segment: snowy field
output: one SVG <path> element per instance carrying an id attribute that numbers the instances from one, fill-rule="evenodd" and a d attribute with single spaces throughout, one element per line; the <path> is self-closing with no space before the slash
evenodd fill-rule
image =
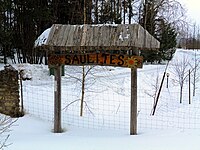
<path id="1" fill-rule="evenodd" d="M 80 84 L 78 80 L 81 76 L 78 66 L 76 68 L 65 66 L 65 75 L 62 79 L 62 126 L 65 132 L 58 134 L 52 133 L 53 126 L 52 122 L 53 118 L 53 76 L 49 76 L 48 67 L 43 65 L 31 65 L 27 64 L 13 65 L 18 69 L 26 69 L 26 75 L 32 77 L 32 80 L 23 82 L 24 105 L 26 113 L 24 117 L 18 119 L 16 123 L 12 126 L 8 143 L 13 143 L 6 149 L 11 150 L 67 150 L 131 150 L 135 149 L 140 150 L 200 150 L 200 145 L 199 141 L 200 137 L 200 95 L 198 77 L 196 83 L 196 93 L 195 97 L 191 96 L 191 105 L 188 104 L 188 70 L 194 68 L 195 62 L 198 64 L 200 53 L 196 51 L 177 50 L 174 59 L 169 64 L 167 71 L 170 74 L 168 82 L 168 88 L 166 88 L 167 81 L 165 80 L 156 111 L 155 116 L 150 115 L 153 107 L 155 93 L 157 92 L 166 66 L 165 64 L 159 65 L 144 65 L 142 69 L 138 69 L 138 135 L 132 136 L 129 135 L 130 79 L 130 69 L 126 68 L 121 68 L 105 67 L 107 68 L 96 67 L 88 77 L 87 90 L 85 97 L 84 117 L 79 116 L 80 101 L 76 100 L 80 98 Z M 186 62 L 189 62 L 185 74 L 186 79 L 184 83 L 182 104 L 179 103 L 179 89 L 178 78 L 175 69 L 186 66 Z M 200 74 L 197 66 L 197 78 Z M 0 65 L 1 70 L 4 65 Z M 71 79 L 72 75 L 76 77 Z"/>
<path id="2" fill-rule="evenodd" d="M 66 132 L 59 134 L 51 133 L 52 126 L 49 123 L 27 115 L 24 117 L 19 119 L 15 126 L 12 129 L 11 135 L 9 141 L 13 144 L 7 148 L 10 150 L 69 150 L 67 149 L 74 150 L 134 150 L 132 149 L 141 150 L 200 150 L 200 145 L 199 141 L 200 137 L 200 130 L 182 130 L 174 129 L 158 130 L 146 129 L 142 131 L 139 131 L 138 135 L 132 136 L 123 132 L 106 130 L 100 131 L 90 129 L 68 128 Z"/>

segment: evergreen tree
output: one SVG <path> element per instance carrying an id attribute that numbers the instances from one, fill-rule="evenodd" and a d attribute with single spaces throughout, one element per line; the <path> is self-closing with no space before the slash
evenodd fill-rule
<path id="1" fill-rule="evenodd" d="M 159 16 L 159 11 L 164 5 L 166 1 L 165 0 L 161 1 L 159 1 L 163 3 L 158 3 L 158 1 L 154 0 L 145 0 L 145 1 L 140 8 L 140 10 L 139 23 L 153 36 L 160 41 L 160 47 L 159 51 L 143 51 L 142 50 L 141 55 L 144 56 L 144 60 L 151 62 L 151 63 L 156 62 L 160 63 L 163 60 L 171 60 L 175 52 L 176 42 L 176 38 L 177 34 L 175 29 L 166 21 L 165 20 L 164 16 Z"/>
<path id="2" fill-rule="evenodd" d="M 155 11 L 154 6 L 155 8 L 155 4 L 154 1 L 156 0 L 145 0 L 144 3 L 141 4 L 140 9 L 139 20 L 139 24 L 153 36 L 156 38 L 156 34 L 155 36 L 156 30 L 156 19 L 157 11 Z M 141 54 L 144 58 L 144 61 L 150 62 L 152 63 L 158 60 L 159 59 L 158 56 L 158 52 L 156 51 L 143 50 L 142 49 Z"/>
<path id="3" fill-rule="evenodd" d="M 100 12 L 98 16 L 99 20 L 98 19 L 98 23 L 102 24 L 103 23 L 108 23 L 113 24 L 111 23 L 121 24 L 122 20 L 121 11 L 122 13 L 122 8 L 121 8 L 122 6 L 121 1 L 117 0 L 116 2 L 116 0 L 112 0 L 108 1 L 102 0 L 101 5 Z M 98 7 L 97 5 L 96 7 Z"/>
<path id="4" fill-rule="evenodd" d="M 151 35 L 155 36 L 156 24 L 157 18 L 156 18 L 158 11 L 159 10 L 155 9 L 156 5 L 155 7 L 155 0 L 145 0 L 145 2 L 143 3 L 141 7 L 141 11 L 139 15 L 140 15 L 139 18 L 139 24 L 145 28 L 143 29 L 146 29 Z"/>
<path id="5" fill-rule="evenodd" d="M 36 54 L 39 55 L 34 50 L 34 44 L 35 40 L 44 30 L 50 26 L 49 22 L 51 22 L 50 11 L 49 7 L 48 6 L 49 2 L 46 0 L 33 0 L 35 1 L 27 0 L 16 0 L 12 3 L 15 7 L 14 12 L 14 39 L 13 44 L 14 46 L 17 50 L 19 58 L 18 61 L 20 62 L 27 63 L 25 62 L 32 63 L 38 63 L 38 60 L 36 60 Z M 22 55 L 22 60 L 20 59 L 21 57 Z"/>
<path id="6" fill-rule="evenodd" d="M 160 43 L 160 47 L 159 51 L 160 57 L 162 60 L 171 60 L 173 58 L 173 54 L 175 53 L 177 43 L 176 39 L 177 37 L 177 33 L 175 29 L 171 26 L 172 25 L 163 21 L 160 28 L 161 28 L 161 33 L 159 39 Z"/>
<path id="7" fill-rule="evenodd" d="M 13 56 L 12 45 L 13 25 L 12 27 L 13 21 L 13 6 L 11 1 L 9 0 L 3 0 L 5 1 L 0 1 L 0 25 L 1 23 L 0 30 L 0 54 L 4 56 L 4 61 L 5 65 L 7 63 L 7 59 L 5 58 Z"/>
<path id="8" fill-rule="evenodd" d="M 26 62 L 33 63 L 42 63 L 38 60 L 39 56 L 40 58 L 45 54 L 39 50 L 39 54 L 34 48 L 34 44 L 35 40 L 45 29 L 49 28 L 52 24 L 56 23 L 65 24 L 84 24 L 84 14 L 86 14 L 86 23 L 90 24 L 95 23 L 95 24 L 102 23 L 113 23 L 120 24 L 125 21 L 125 18 L 128 18 L 128 22 L 132 24 L 131 20 L 134 15 L 134 0 L 5 0 L 0 2 L 0 24 L 1 22 L 0 31 L 0 51 L 5 57 L 12 55 L 12 49 L 16 49 L 17 53 L 19 57 L 18 61 L 26 63 Z M 171 34 L 176 35 L 172 32 L 176 30 L 169 30 L 166 34 L 164 30 L 160 30 L 159 17 L 158 17 L 160 5 L 158 5 L 158 1 L 154 0 L 145 0 L 141 7 L 140 11 L 139 22 L 147 31 L 157 39 L 161 40 L 165 40 L 164 35 Z M 149 53 L 149 52 L 142 51 L 142 55 L 144 55 L 148 61 L 159 60 L 158 56 L 164 59 L 170 59 L 163 57 L 167 54 L 160 54 L 168 51 L 163 47 L 168 47 L 161 41 L 161 48 L 160 53 L 156 52 Z M 168 52 L 172 57 L 173 52 L 170 47 L 170 53 Z M 163 36 L 160 36 L 162 32 Z M 162 2 L 166 0 L 160 1 Z"/>
<path id="9" fill-rule="evenodd" d="M 109 1 L 102 3 L 102 4 L 101 8 L 102 6 L 100 13 L 102 15 L 99 15 L 99 23 L 103 24 L 108 23 L 112 23 L 113 22 L 113 18 L 112 13 L 111 6 L 109 2 Z"/>

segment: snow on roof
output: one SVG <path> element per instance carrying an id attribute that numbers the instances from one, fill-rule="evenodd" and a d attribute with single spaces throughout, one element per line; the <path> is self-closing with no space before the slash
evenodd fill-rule
<path id="1" fill-rule="evenodd" d="M 45 44 L 46 44 L 47 39 L 51 30 L 51 28 L 46 29 L 37 39 L 36 38 L 35 45 L 33 46 L 38 47 L 36 46 L 41 46 Z"/>
<path id="2" fill-rule="evenodd" d="M 152 49 L 157 49 L 160 47 L 160 43 L 141 26 L 138 24 L 111 24 L 89 25 L 86 24 L 82 25 L 69 25 L 57 24 L 53 24 L 52 27 L 44 31 L 38 38 L 35 43 L 35 47 L 43 46 L 47 49 L 52 51 L 55 47 L 55 49 L 59 47 L 59 49 L 63 48 L 63 50 L 75 50 L 84 49 L 88 50 L 92 49 L 97 50 L 124 50 L 133 48 Z"/>

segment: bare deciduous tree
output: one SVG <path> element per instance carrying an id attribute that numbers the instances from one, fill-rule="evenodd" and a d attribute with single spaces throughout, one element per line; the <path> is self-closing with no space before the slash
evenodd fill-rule
<path id="1" fill-rule="evenodd" d="M 175 60 L 172 65 L 172 75 L 173 73 L 175 77 L 174 81 L 180 86 L 180 103 L 182 103 L 182 97 L 184 84 L 188 76 L 188 71 L 190 66 L 190 62 L 188 58 L 186 58 L 188 57 L 184 55 L 180 58 L 178 59 L 180 60 Z"/>
<path id="2" fill-rule="evenodd" d="M 195 96 L 196 88 L 197 90 L 196 84 L 200 79 L 200 73 L 199 75 L 198 71 L 200 68 L 200 59 L 197 58 L 196 49 L 195 51 L 194 58 L 192 64 L 190 62 L 190 67 L 191 67 L 193 72 L 192 75 L 193 80 L 191 82 L 193 86 L 193 96 Z"/>
<path id="3" fill-rule="evenodd" d="M 82 66 L 82 71 L 79 66 L 76 71 L 75 69 L 72 75 L 71 73 L 66 74 L 67 78 L 69 78 L 69 80 L 76 81 L 73 83 L 77 84 L 81 84 L 79 85 L 75 85 L 79 87 L 81 87 L 80 92 L 81 92 L 80 99 L 75 100 L 66 106 L 65 108 L 66 110 L 68 106 L 69 107 L 72 104 L 76 102 L 80 101 L 81 105 L 80 106 L 80 116 L 83 116 L 83 106 L 84 108 L 83 104 L 85 104 L 85 105 L 88 109 L 91 113 L 91 111 L 88 105 L 87 106 L 87 102 L 83 99 L 85 99 L 85 93 L 87 89 L 89 89 L 90 86 L 95 83 L 95 79 L 91 77 L 92 74 L 91 71 L 92 70 L 94 69 L 94 66 Z M 90 74 L 90 78 L 88 78 L 88 77 Z"/>
<path id="4" fill-rule="evenodd" d="M 195 48 L 198 48 L 198 42 L 195 41 L 196 37 L 196 25 L 194 22 L 193 35 L 193 41 L 194 55 L 194 60 L 193 58 L 194 65 L 191 65 L 191 69 L 192 67 L 194 71 L 193 72 L 193 78 L 192 82 L 193 86 L 193 96 L 195 96 L 196 86 L 196 81 L 197 83 L 200 77 L 197 71 L 198 71 L 200 66 L 199 67 L 200 61 L 198 57 L 197 59 L 197 54 Z M 199 30 L 198 28 L 197 34 L 199 34 Z"/>
<path id="5" fill-rule="evenodd" d="M 159 79 L 158 70 L 157 73 L 156 78 L 152 78 L 148 80 L 152 81 L 154 81 L 150 83 L 150 85 L 152 89 L 151 91 L 147 90 L 149 91 L 145 90 L 145 95 L 146 93 L 149 97 L 153 98 L 153 106 L 155 106 L 156 100 L 157 95 L 159 90 Z M 153 113 L 153 109 L 152 108 L 151 115 Z"/>
<path id="6" fill-rule="evenodd" d="M 92 108 L 87 100 L 87 96 L 91 95 L 88 93 L 96 93 L 105 91 L 105 89 L 99 89 L 97 92 L 96 89 L 93 89 L 95 84 L 97 84 L 105 86 L 107 88 L 113 89 L 113 87 L 115 87 L 116 83 L 118 85 L 119 80 L 115 81 L 114 81 L 111 79 L 113 79 L 115 75 L 113 74 L 112 73 L 112 69 L 108 67 L 103 66 L 81 66 L 79 67 L 70 67 L 66 70 L 68 70 L 68 72 L 64 78 L 68 79 L 68 80 L 70 83 L 71 87 L 75 87 L 76 92 L 77 95 L 76 96 L 77 98 L 68 103 L 64 108 L 66 111 L 70 106 L 71 105 L 79 103 L 80 103 L 80 116 L 83 116 L 83 110 L 85 109 L 88 111 L 93 115 Z M 108 83 L 107 80 L 108 80 L 112 80 L 112 82 L 112 84 L 106 84 Z M 120 90 L 120 94 L 123 94 L 122 90 L 121 92 Z M 117 93 L 119 92 L 114 90 L 113 90 Z"/>
<path id="7" fill-rule="evenodd" d="M 177 32 L 181 32 L 186 25 L 188 23 L 184 20 L 186 20 L 186 12 L 185 10 L 179 1 L 175 0 L 142 0 L 138 7 L 138 22 L 146 29 L 151 33 L 149 34 L 155 35 L 157 31 L 158 32 L 159 32 L 159 28 L 158 27 L 161 21 L 163 20 L 169 24 L 174 28 L 175 28 Z"/>
<path id="8" fill-rule="evenodd" d="M 10 127 L 14 124 L 12 123 L 16 122 L 16 119 L 14 120 L 11 118 L 7 116 L 0 114 L 0 150 L 2 150 L 10 145 L 10 143 L 7 143 L 8 139 L 10 135 L 9 133 L 10 131 Z"/>

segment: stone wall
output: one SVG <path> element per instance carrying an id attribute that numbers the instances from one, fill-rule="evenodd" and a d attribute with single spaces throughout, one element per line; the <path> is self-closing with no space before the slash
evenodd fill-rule
<path id="1" fill-rule="evenodd" d="M 21 116 L 19 102 L 20 104 L 19 88 L 19 84 L 18 79 L 19 79 L 18 75 L 18 71 L 11 66 L 5 66 L 5 69 L 1 71 L 0 72 L 0 113 L 11 116 L 12 117 L 17 117 Z"/>

